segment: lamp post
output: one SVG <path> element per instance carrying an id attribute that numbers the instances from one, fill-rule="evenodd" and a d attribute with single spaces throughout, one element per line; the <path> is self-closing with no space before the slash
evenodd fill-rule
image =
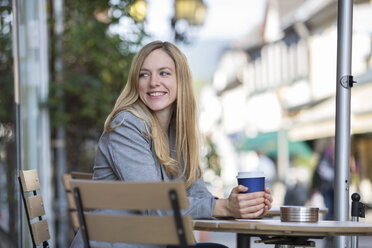
<path id="1" fill-rule="evenodd" d="M 204 24 L 205 17 L 206 15 L 207 7 L 203 1 L 204 0 L 175 0 L 174 5 L 174 12 L 175 10 L 174 16 L 172 19 L 172 27 L 175 32 L 175 40 L 183 42 L 188 43 L 187 33 L 189 26 L 200 26 Z"/>

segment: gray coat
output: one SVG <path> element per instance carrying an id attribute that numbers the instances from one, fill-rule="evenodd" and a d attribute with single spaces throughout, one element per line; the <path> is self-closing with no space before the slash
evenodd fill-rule
<path id="1" fill-rule="evenodd" d="M 148 137 L 144 121 L 127 111 L 121 111 L 114 119 L 111 125 L 116 126 L 124 120 L 122 124 L 112 131 L 103 133 L 99 141 L 94 168 L 93 180 L 112 180 L 135 181 L 167 181 L 172 180 L 167 177 L 163 166 L 159 163 L 154 150 L 152 139 Z M 190 215 L 194 218 L 212 218 L 212 214 L 215 203 L 215 199 L 207 189 L 202 178 L 200 178 L 189 187 L 187 191 L 190 208 L 182 213 Z M 172 124 L 169 129 L 169 139 L 171 155 L 175 159 L 174 145 L 175 141 L 175 133 Z M 121 244 L 113 244 L 113 247 L 163 247 L 161 246 L 153 246 Z M 81 235 L 77 235 L 72 243 L 71 247 L 82 247 Z M 165 214 L 157 210 L 155 214 Z"/>

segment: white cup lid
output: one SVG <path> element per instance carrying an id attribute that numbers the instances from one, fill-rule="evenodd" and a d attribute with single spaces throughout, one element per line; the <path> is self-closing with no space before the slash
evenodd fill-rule
<path id="1" fill-rule="evenodd" d="M 261 171 L 251 171 L 247 172 L 238 172 L 237 178 L 251 178 L 260 177 L 264 177 L 264 173 Z"/>

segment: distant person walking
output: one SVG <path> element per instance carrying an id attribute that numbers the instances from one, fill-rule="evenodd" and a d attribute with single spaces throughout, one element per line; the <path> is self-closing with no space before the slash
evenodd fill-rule
<path id="1" fill-rule="evenodd" d="M 334 173 L 334 142 L 333 139 L 325 149 L 323 153 L 320 158 L 320 159 L 313 176 L 312 187 L 313 191 L 318 191 L 322 194 L 324 201 L 325 205 L 328 209 L 328 212 L 325 217 L 326 220 L 332 220 L 334 216 Z"/>

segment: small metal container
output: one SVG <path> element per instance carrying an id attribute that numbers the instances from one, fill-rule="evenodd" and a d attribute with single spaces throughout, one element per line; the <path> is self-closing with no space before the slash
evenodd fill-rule
<path id="1" fill-rule="evenodd" d="M 319 216 L 319 208 L 317 207 L 294 206 L 293 206 L 282 206 L 281 208 L 280 206 L 280 211 L 281 221 L 284 222 L 306 222 L 311 223 L 318 222 Z"/>

